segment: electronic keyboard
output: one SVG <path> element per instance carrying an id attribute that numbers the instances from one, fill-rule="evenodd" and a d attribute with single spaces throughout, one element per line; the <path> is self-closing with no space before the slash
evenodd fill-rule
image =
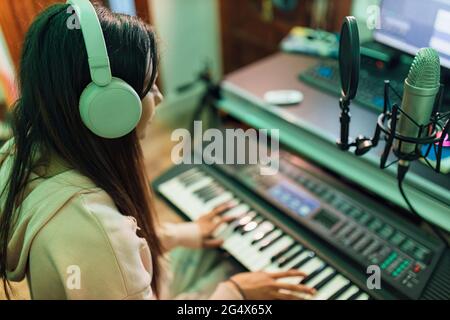
<path id="1" fill-rule="evenodd" d="M 443 244 L 408 220 L 399 216 L 393 208 L 381 205 L 379 201 L 344 183 L 330 173 L 313 166 L 299 157 L 286 151 L 280 151 L 280 170 L 276 175 L 262 176 L 258 165 L 180 165 L 172 168 L 152 184 L 156 192 L 187 218 L 193 221 L 223 203 L 230 206 L 222 216 L 235 218 L 217 230 L 215 236 L 224 238 L 223 249 L 250 271 L 280 271 L 295 269 L 305 272 L 308 276 L 283 279 L 290 283 L 303 284 L 315 288 L 318 292 L 311 299 L 328 300 L 414 299 L 448 299 L 450 295 L 450 254 Z M 369 289 L 367 282 L 370 275 L 366 268 L 377 265 L 381 271 L 381 288 Z"/>

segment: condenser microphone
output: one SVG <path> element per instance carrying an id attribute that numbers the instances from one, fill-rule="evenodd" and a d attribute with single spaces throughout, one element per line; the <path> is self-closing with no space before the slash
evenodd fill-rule
<path id="1" fill-rule="evenodd" d="M 401 109 L 403 109 L 399 116 L 396 132 L 397 134 L 407 138 L 419 138 L 428 134 L 426 126 L 429 122 L 435 103 L 436 97 L 440 89 L 440 61 L 438 53 L 433 48 L 422 48 L 416 55 L 410 68 L 409 74 L 404 83 L 404 91 Z M 399 141 L 394 142 L 394 152 L 399 158 L 399 166 L 401 171 L 405 170 L 409 165 L 408 157 L 416 153 L 416 148 L 420 148 L 420 145 L 411 142 Z M 420 132 L 421 128 L 423 132 Z"/>

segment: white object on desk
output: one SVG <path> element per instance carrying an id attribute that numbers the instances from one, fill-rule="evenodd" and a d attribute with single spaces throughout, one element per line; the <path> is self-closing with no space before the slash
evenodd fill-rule
<path id="1" fill-rule="evenodd" d="M 274 91 L 269 91 L 265 93 L 264 98 L 264 100 L 268 103 L 272 105 L 283 106 L 296 105 L 302 102 L 304 98 L 304 97 L 303 93 L 297 90 L 272 90 Z"/>

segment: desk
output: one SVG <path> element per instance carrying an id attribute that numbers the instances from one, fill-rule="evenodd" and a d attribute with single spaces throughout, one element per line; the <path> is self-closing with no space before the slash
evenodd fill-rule
<path id="1" fill-rule="evenodd" d="M 348 152 L 342 152 L 335 145 L 335 141 L 339 134 L 339 115 L 338 98 L 319 91 L 298 80 L 299 73 L 318 61 L 316 58 L 278 53 L 228 75 L 223 82 L 223 99 L 218 103 L 218 108 L 227 112 L 238 119 L 256 128 L 280 129 L 280 142 L 311 161 L 329 169 L 364 188 L 399 206 L 407 208 L 398 190 L 396 177 L 396 167 L 383 170 L 379 169 L 380 146 L 363 157 L 359 158 Z M 450 175 L 439 175 L 420 163 L 414 163 L 405 182 L 405 189 L 417 211 L 430 221 L 450 232 Z M 353 137 L 361 133 L 372 137 L 378 115 L 370 110 L 355 104 L 351 106 L 352 120 L 350 133 Z M 301 104 L 290 107 L 274 107 L 264 103 L 263 96 L 266 91 L 275 89 L 296 89 L 304 92 L 305 98 Z"/>

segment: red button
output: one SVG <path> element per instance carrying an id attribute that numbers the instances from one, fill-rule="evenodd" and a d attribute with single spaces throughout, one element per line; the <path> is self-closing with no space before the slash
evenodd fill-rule
<path id="1" fill-rule="evenodd" d="M 420 265 L 416 264 L 413 269 L 413 272 L 417 273 L 421 271 L 421 269 Z"/>

